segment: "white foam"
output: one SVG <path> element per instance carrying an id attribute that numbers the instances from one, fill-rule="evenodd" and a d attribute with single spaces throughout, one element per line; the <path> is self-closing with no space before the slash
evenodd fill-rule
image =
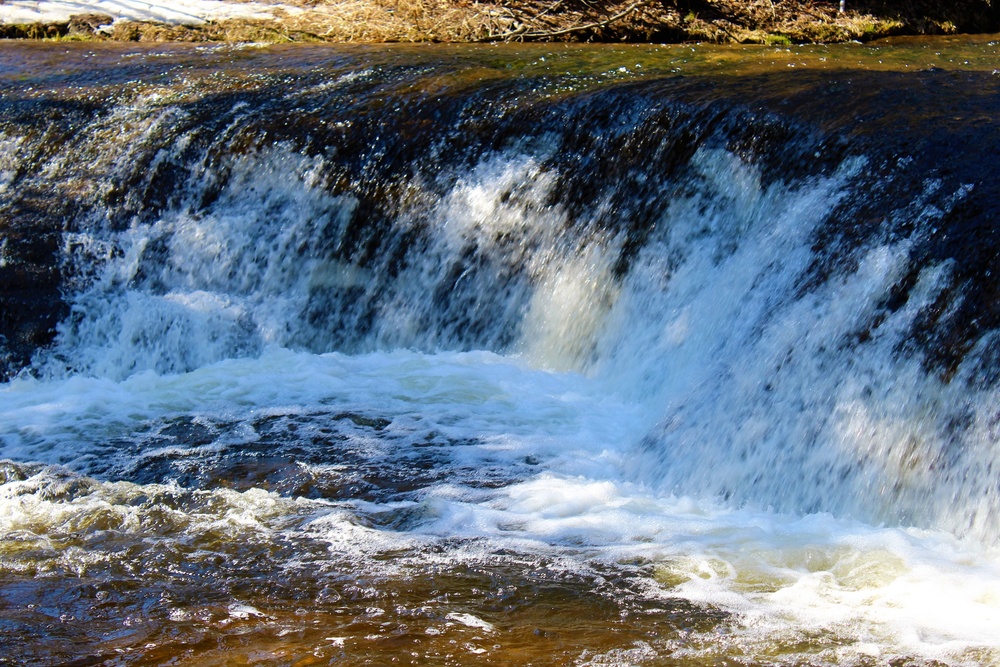
<path id="1" fill-rule="evenodd" d="M 495 627 L 491 624 L 471 614 L 465 613 L 449 613 L 446 618 L 471 628 L 480 629 L 489 632 L 496 632 Z"/>
<path id="2" fill-rule="evenodd" d="M 328 409 L 359 409 L 393 418 L 385 433 L 398 435 L 411 428 L 432 429 L 453 437 L 476 437 L 479 444 L 456 448 L 452 455 L 510 466 L 527 455 L 539 458 L 539 473 L 524 481 L 493 490 L 473 489 L 449 482 L 428 487 L 419 500 L 383 505 L 350 501 L 337 504 L 286 499 L 260 491 L 212 491 L 212 508 L 184 530 L 239 537 L 250 534 L 265 540 L 288 523 L 283 516 L 311 516 L 298 530 L 329 545 L 329 555 L 364 563 L 373 555 L 410 550 L 411 558 L 378 562 L 385 571 L 403 573 L 417 561 L 452 565 L 502 548 L 561 561 L 563 567 L 586 567 L 591 563 L 648 563 L 655 575 L 647 594 L 682 598 L 734 613 L 727 637 L 711 639 L 765 653 L 780 644 L 818 643 L 828 660 L 850 663 L 866 652 L 882 656 L 912 655 L 964 665 L 973 651 L 982 665 L 1000 654 L 1000 642 L 992 630 L 1000 621 L 1000 552 L 938 531 L 877 527 L 824 514 L 796 515 L 727 506 L 717 500 L 669 496 L 627 480 L 624 453 L 650 415 L 616 400 L 596 377 L 537 371 L 517 360 L 486 353 L 392 353 L 312 355 L 274 348 L 255 359 L 229 360 L 177 375 L 138 374 L 121 381 L 75 377 L 57 381 L 19 379 L 1 388 L 0 429 L 4 457 L 51 462 L 79 459 L 114 432 L 126 432 L 146 420 L 177 413 L 237 416 L 321 405 Z M 82 517 L 120 513 L 119 524 L 142 533 L 141 509 L 112 499 L 182 491 L 104 482 L 71 505 L 32 496 L 21 482 L 6 485 L 2 506 L 4 531 L 81 523 Z M 402 533 L 363 525 L 357 514 L 418 509 L 421 520 Z M 63 553 L 65 567 L 86 567 L 82 553 Z M 436 542 L 451 545 L 446 550 L 425 550 Z M 473 618 L 450 619 L 472 628 Z"/>
<path id="3" fill-rule="evenodd" d="M 488 503 L 462 504 L 451 498 L 436 500 L 439 519 L 425 530 L 441 535 L 491 535 L 495 540 L 542 553 L 553 548 L 575 551 L 589 559 L 617 562 L 652 562 L 664 596 L 679 597 L 736 613 L 733 642 L 778 643 L 780 637 L 828 637 L 816 645 L 844 643 L 839 657 L 844 660 L 868 649 L 884 655 L 914 655 L 962 664 L 971 651 L 1000 658 L 1000 638 L 992 631 L 1000 621 L 1000 551 L 957 540 L 947 533 L 909 529 L 875 527 L 822 514 L 801 516 L 727 508 L 714 502 L 660 496 L 625 482 L 546 474 L 505 489 Z"/>
<path id="4" fill-rule="evenodd" d="M 111 238 L 103 232 L 73 234 L 68 242 L 80 254 L 98 257 L 104 262 L 94 280 L 75 296 L 73 307 L 78 316 L 60 325 L 55 351 L 38 362 L 44 373 L 62 374 L 69 359 L 73 371 L 116 378 L 148 370 L 164 373 L 192 370 L 229 357 L 257 354 L 266 345 L 290 345 L 300 333 L 296 326 L 311 295 L 310 286 L 332 282 L 333 266 L 316 256 L 300 256 L 299 250 L 328 226 L 344 225 L 356 204 L 350 196 L 331 197 L 318 186 L 317 175 L 323 159 L 300 156 L 282 145 L 248 156 L 229 158 L 232 177 L 213 210 L 193 214 L 185 208 L 168 214 L 151 225 L 137 225 Z M 339 268 L 340 281 L 349 280 L 349 266 Z M 200 174 L 192 174 L 201 189 L 205 187 Z M 152 278 L 157 288 L 143 284 Z M 157 125 L 146 122 L 151 133 Z"/>

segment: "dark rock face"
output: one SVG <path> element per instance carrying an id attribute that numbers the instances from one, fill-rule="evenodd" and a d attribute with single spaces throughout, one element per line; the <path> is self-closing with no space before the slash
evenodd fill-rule
<path id="1" fill-rule="evenodd" d="M 792 112 L 795 116 L 850 139 L 855 149 L 871 157 L 868 178 L 838 210 L 816 244 L 827 267 L 852 261 L 852 252 L 843 252 L 844 248 L 861 249 L 875 241 L 914 237 L 912 256 L 913 272 L 898 283 L 891 309 L 903 305 L 916 281 L 916 271 L 930 263 L 950 262 L 954 269 L 952 290 L 936 309 L 926 313 L 914 332 L 911 350 L 923 356 L 926 367 L 947 380 L 981 337 L 1000 327 L 1000 181 L 996 177 L 996 157 L 1000 144 L 1000 127 L 993 121 L 1000 112 L 1000 75 L 983 73 L 930 70 L 910 73 L 850 72 L 835 78 L 824 77 L 801 86 L 793 95 L 782 94 L 763 81 L 755 88 L 769 107 Z M 922 217 L 925 210 L 945 213 L 935 224 L 923 224 Z M 935 188 L 935 195 L 927 196 L 927 187 Z"/>
<path id="2" fill-rule="evenodd" d="M 33 186 L 31 162 L 41 156 L 25 146 L 21 157 L 28 157 L 8 177 L 5 190 L 0 196 L 0 311 L 0 379 L 7 380 L 28 365 L 34 352 L 52 343 L 57 323 L 67 315 L 67 309 L 63 299 L 63 222 L 67 213 L 64 202 Z M 14 111 L 10 105 L 0 104 L 1 113 Z M 7 118 L 16 118 L 17 114 L 11 113 Z"/>
<path id="3" fill-rule="evenodd" d="M 33 351 L 52 342 L 56 325 L 67 313 L 60 292 L 61 275 L 59 264 L 61 237 L 60 231 L 49 228 L 44 219 L 30 220 L 26 215 L 15 221 L 0 219 L 0 234 L 4 238 L 3 259 L 0 268 L 0 332 L 0 379 L 7 379 L 29 363 Z"/>
<path id="4" fill-rule="evenodd" d="M 66 223 L 87 208 L 81 200 L 59 194 L 52 189 L 52 183 L 39 177 L 47 162 L 61 152 L 96 109 L 95 105 L 74 103 L 64 104 L 28 99 L 17 92 L 0 92 L 0 140 L 7 140 L 7 152 L 0 154 L 0 380 L 8 379 L 26 367 L 35 351 L 50 344 L 55 334 L 55 327 L 67 314 L 63 271 Z"/>

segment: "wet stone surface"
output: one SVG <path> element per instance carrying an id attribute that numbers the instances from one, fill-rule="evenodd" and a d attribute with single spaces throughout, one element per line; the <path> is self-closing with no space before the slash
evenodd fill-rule
<path id="1" fill-rule="evenodd" d="M 454 458 L 455 451 L 480 445 L 474 440 L 452 440 L 433 433 L 392 432 L 390 420 L 356 413 L 311 411 L 307 413 L 277 414 L 230 423 L 182 416 L 160 423 L 145 424 L 141 432 L 106 444 L 107 450 L 122 463 L 92 470 L 94 474 L 141 484 L 175 483 L 185 488 L 246 490 L 261 489 L 287 497 L 333 500 L 353 499 L 381 503 L 419 498 L 420 492 L 445 480 L 472 488 L 491 488 L 516 482 L 532 470 L 529 462 L 520 471 L 486 461 L 464 462 Z"/>

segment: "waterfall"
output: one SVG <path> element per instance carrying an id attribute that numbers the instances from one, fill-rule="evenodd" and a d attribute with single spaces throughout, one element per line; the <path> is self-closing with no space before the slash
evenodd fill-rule
<path id="1" fill-rule="evenodd" d="M 77 206 L 58 252 L 67 311 L 51 345 L 36 350 L 30 371 L 46 378 L 75 372 L 120 380 L 141 372 L 181 373 L 276 346 L 316 353 L 409 349 L 425 351 L 483 349 L 520 356 L 535 367 L 595 375 L 663 413 L 637 453 L 636 477 L 671 492 L 706 494 L 792 511 L 824 511 L 876 521 L 935 526 L 996 541 L 997 488 L 992 480 L 994 387 L 981 381 L 995 335 L 986 331 L 944 376 L 915 341 L 928 340 L 928 314 L 961 305 L 954 258 L 921 260 L 936 230 L 972 188 L 928 179 L 908 202 L 879 203 L 886 218 L 853 242 L 823 238 L 882 193 L 873 192 L 866 155 L 787 121 L 714 105 L 700 108 L 661 98 L 654 84 L 505 109 L 522 90 L 496 90 L 498 110 L 468 118 L 479 97 L 416 102 L 402 112 L 381 110 L 381 100 L 349 101 L 344 90 L 376 75 L 365 72 L 325 85 L 290 90 L 279 103 L 268 94 L 224 96 L 192 105 L 169 101 L 159 91 L 103 107 L 53 148 L 34 123 L 8 122 L 3 135 L 6 190 L 17 197 L 27 190 L 68 191 Z M 388 143 L 430 119 L 436 120 L 409 146 Z M 800 164 L 810 154 L 815 167 L 805 173 L 775 169 L 774 163 Z M 915 178 L 902 167 L 882 178 Z M 274 128 L 299 127 L 284 137 Z"/>
<path id="2" fill-rule="evenodd" d="M 808 611 L 833 604 L 830 646 L 865 646 L 827 659 L 863 664 L 868 645 L 898 656 L 954 657 L 935 642 L 992 650 L 975 625 L 927 620 L 892 587 L 949 549 L 993 550 L 1000 541 L 1000 491 L 996 479 L 1000 309 L 995 299 L 991 177 L 985 159 L 935 158 L 966 135 L 946 133 L 909 154 L 903 148 L 925 128 L 849 127 L 803 92 L 802 113 L 779 113 L 767 99 L 778 80 L 708 84 L 670 76 L 615 83 L 521 77 L 444 80 L 456 65 L 371 65 L 364 51 L 288 65 L 282 51 L 252 67 L 235 61 L 228 75 L 141 86 L 88 83 L 56 100 L 24 94 L 0 98 L 0 274 L 5 278 L 0 353 L 5 375 L 0 408 L 1 501 L 21 503 L 8 516 L 11 535 L 75 508 L 80 525 L 104 525 L 106 506 L 123 511 L 112 532 L 142 541 L 146 518 L 169 506 L 175 530 L 207 540 L 222 523 L 265 552 L 284 539 L 326 568 L 440 554 L 451 565 L 523 553 L 575 563 L 597 582 L 606 570 L 636 566 L 652 587 L 702 607 L 706 624 L 743 613 L 748 633 L 782 632 L 783 595 L 815 584 L 793 613 L 805 634 L 819 622 Z M 449 622 L 489 634 L 494 626 L 457 607 Z M 923 627 L 919 639 L 885 630 L 884 606 L 899 627 Z M 987 604 L 962 586 L 956 608 Z M 865 602 L 842 597 L 867 587 L 879 592 Z M 903 85 L 874 73 L 871 85 Z"/>

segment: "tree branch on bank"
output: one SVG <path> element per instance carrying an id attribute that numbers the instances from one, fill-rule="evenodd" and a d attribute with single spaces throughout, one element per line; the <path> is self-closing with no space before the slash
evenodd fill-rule
<path id="1" fill-rule="evenodd" d="M 502 33 L 493 34 L 474 40 L 478 42 L 509 41 L 531 39 L 543 39 L 556 37 L 578 32 L 603 28 L 626 17 L 638 9 L 648 4 L 651 0 L 639 0 L 613 15 L 598 21 L 563 28 L 547 30 L 534 30 L 525 22 L 514 21 L 515 27 Z M 535 21 L 554 9 L 550 7 L 530 20 Z M 557 6 L 563 3 L 557 2 Z"/>

